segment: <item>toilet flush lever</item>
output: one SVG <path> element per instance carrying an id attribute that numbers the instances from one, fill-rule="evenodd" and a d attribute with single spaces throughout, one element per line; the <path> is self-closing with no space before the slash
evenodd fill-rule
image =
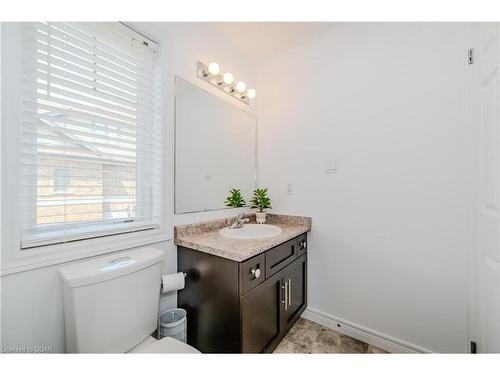
<path id="1" fill-rule="evenodd" d="M 126 257 L 121 257 L 110 260 L 109 263 L 113 265 L 116 264 L 118 264 L 127 263 L 131 261 L 131 258 L 128 256 L 124 256 Z"/>
<path id="2" fill-rule="evenodd" d="M 101 271 L 111 271 L 135 263 L 135 260 L 130 257 L 126 256 L 125 257 L 121 257 L 113 259 L 109 261 L 108 260 L 108 265 L 102 268 L 101 267 Z"/>

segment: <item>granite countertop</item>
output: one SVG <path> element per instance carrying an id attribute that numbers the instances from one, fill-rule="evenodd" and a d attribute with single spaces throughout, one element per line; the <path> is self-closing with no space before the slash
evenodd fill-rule
<path id="1" fill-rule="evenodd" d="M 220 229 L 228 226 L 233 223 L 236 217 L 215 220 L 191 224 L 175 226 L 174 231 L 174 240 L 175 244 L 235 261 L 241 262 L 311 230 L 311 218 L 307 217 L 286 215 L 268 214 L 266 224 L 270 224 L 278 226 L 282 229 L 282 233 L 276 236 L 259 239 L 232 239 L 224 237 L 218 233 Z M 247 215 L 251 222 L 255 222 L 255 215 Z"/>

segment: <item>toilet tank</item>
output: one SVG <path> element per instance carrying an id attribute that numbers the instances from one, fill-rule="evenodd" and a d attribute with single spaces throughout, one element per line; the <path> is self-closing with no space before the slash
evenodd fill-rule
<path id="1" fill-rule="evenodd" d="M 64 302 L 66 349 L 68 353 L 124 353 L 146 338 L 157 328 L 161 275 L 161 263 L 164 253 L 154 248 L 144 248 L 81 262 L 61 269 L 64 292 Z"/>

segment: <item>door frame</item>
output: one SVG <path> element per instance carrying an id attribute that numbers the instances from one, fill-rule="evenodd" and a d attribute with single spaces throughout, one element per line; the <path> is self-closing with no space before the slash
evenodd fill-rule
<path id="1" fill-rule="evenodd" d="M 476 193 L 477 186 L 476 182 L 478 177 L 477 168 L 479 164 L 476 155 L 477 128 L 475 127 L 474 114 L 475 97 L 474 82 L 477 64 L 468 64 L 468 55 L 469 49 L 476 51 L 478 46 L 477 23 L 466 23 L 464 31 L 464 87 L 465 91 L 464 98 L 464 111 L 466 130 L 466 149 L 468 163 L 466 172 L 469 177 L 468 203 L 468 225 L 471 231 L 467 254 L 467 277 L 466 322 L 467 326 L 466 347 L 466 352 L 470 354 L 470 342 L 478 340 L 477 319 L 475 308 L 476 306 L 476 267 L 477 256 L 476 235 Z"/>
<path id="2" fill-rule="evenodd" d="M 467 173 L 469 185 L 469 194 L 467 202 L 469 206 L 468 222 L 471 233 L 467 256 L 468 271 L 467 284 L 467 352 L 471 352 L 471 342 L 475 342 L 478 353 L 487 352 L 486 344 L 485 297 L 483 262 L 484 254 L 484 244 L 480 245 L 481 224 L 479 206 L 482 201 L 482 189 L 481 182 L 483 178 L 482 145 L 483 130 L 482 121 L 479 125 L 477 120 L 482 118 L 483 114 L 482 109 L 481 92 L 478 85 L 478 80 L 482 80 L 484 64 L 481 60 L 482 51 L 481 30 L 483 26 L 490 27 L 495 24 L 496 30 L 496 39 L 493 43 L 497 43 L 496 62 L 494 71 L 498 72 L 500 68 L 500 58 L 498 52 L 500 48 L 500 23 L 475 23 L 465 23 L 465 54 L 464 58 L 465 66 L 465 104 L 464 109 L 467 137 L 466 147 L 467 159 Z M 500 95 L 499 85 L 497 82 L 496 91 L 497 132 L 499 131 Z M 500 163 L 496 165 L 497 178 L 496 184 L 500 187 Z M 469 65 L 468 56 L 469 49 L 473 50 L 473 62 Z M 496 225 L 497 239 L 500 232 L 500 226 Z M 497 153 L 499 149 L 500 139 L 497 136 Z M 497 191 L 497 200 L 500 200 L 500 196 Z"/>

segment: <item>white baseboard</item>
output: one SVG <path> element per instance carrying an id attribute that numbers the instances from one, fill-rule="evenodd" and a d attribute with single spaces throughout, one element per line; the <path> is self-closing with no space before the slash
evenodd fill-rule
<path id="1" fill-rule="evenodd" d="M 432 353 L 432 351 L 409 343 L 381 333 L 335 317 L 315 309 L 307 308 L 302 315 L 302 317 L 322 325 L 328 328 L 347 335 L 374 346 L 391 353 Z"/>

